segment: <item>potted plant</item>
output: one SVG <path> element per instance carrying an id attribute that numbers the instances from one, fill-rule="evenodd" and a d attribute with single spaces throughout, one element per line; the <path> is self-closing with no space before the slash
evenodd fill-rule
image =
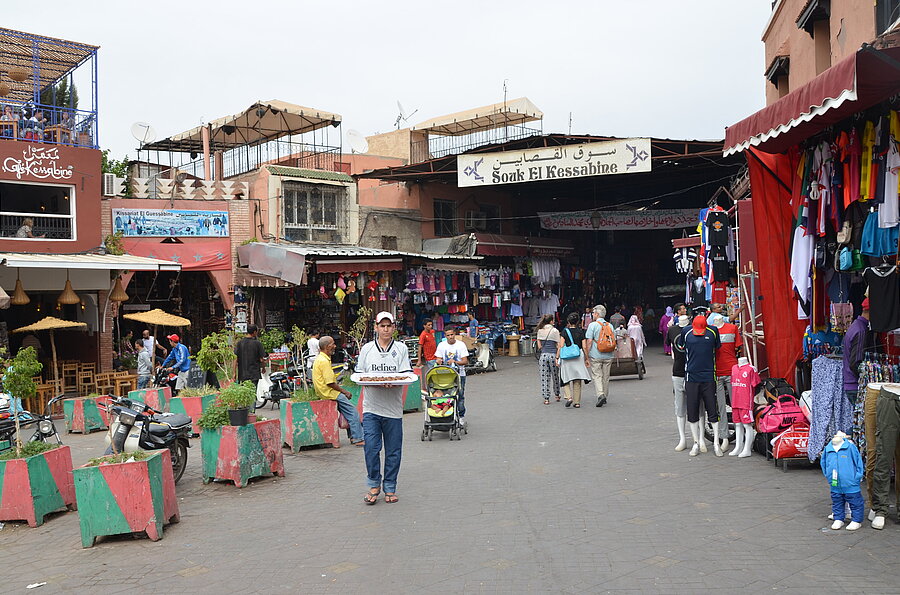
<path id="1" fill-rule="evenodd" d="M 221 391 L 217 400 L 222 405 L 227 409 L 230 425 L 235 426 L 240 426 L 247 425 L 249 410 L 256 400 L 256 387 L 251 381 L 245 381 L 241 383 L 233 383 L 229 386 Z"/>
<path id="2" fill-rule="evenodd" d="M 204 370 L 214 371 L 223 384 L 228 384 L 234 381 L 235 366 L 236 356 L 234 352 L 235 332 L 224 330 L 212 333 L 203 338 L 201 342 L 201 348 L 198 352 L 196 359 L 198 366 Z"/>
<path id="3" fill-rule="evenodd" d="M 298 389 L 289 401 L 282 401 L 280 409 L 280 417 L 282 433 L 282 442 L 296 453 L 303 447 L 330 444 L 335 448 L 340 448 L 340 431 L 338 423 L 339 414 L 336 401 L 318 397 L 314 390 L 304 389 Z"/>
<path id="4" fill-rule="evenodd" d="M 98 536 L 143 532 L 154 542 L 162 538 L 164 524 L 180 520 L 175 490 L 174 475 L 168 448 L 149 452 L 140 451 L 111 455 L 94 459 L 73 471 L 83 547 L 91 547 Z"/>

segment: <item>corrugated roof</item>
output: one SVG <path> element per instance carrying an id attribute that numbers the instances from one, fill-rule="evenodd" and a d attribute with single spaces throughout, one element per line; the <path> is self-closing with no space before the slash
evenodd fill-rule
<path id="1" fill-rule="evenodd" d="M 352 183 L 353 179 L 351 176 L 338 172 L 323 170 L 316 170 L 285 166 L 270 165 L 266 166 L 269 172 L 275 175 L 313 179 L 345 182 Z"/>
<path id="2" fill-rule="evenodd" d="M 0 253 L 0 265 L 19 268 L 78 269 L 111 270 L 181 270 L 180 263 L 146 257 L 129 255 L 71 254 L 10 253 Z"/>

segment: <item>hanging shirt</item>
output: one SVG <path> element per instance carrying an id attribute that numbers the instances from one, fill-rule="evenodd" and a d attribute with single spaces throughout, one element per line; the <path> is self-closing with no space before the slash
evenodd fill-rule
<path id="1" fill-rule="evenodd" d="M 799 320 L 808 318 L 808 312 L 811 285 L 810 272 L 814 249 L 813 235 L 807 235 L 803 227 L 799 226 L 794 229 L 790 273 L 793 285 L 799 295 L 800 303 L 799 307 L 803 309 L 798 312 Z"/>
<path id="2" fill-rule="evenodd" d="M 681 248 L 676 250 L 673 256 L 676 272 L 683 274 L 688 274 L 693 270 L 694 262 L 697 257 L 696 251 L 692 248 Z"/>
<path id="3" fill-rule="evenodd" d="M 862 139 L 862 150 L 861 154 L 859 195 L 861 200 L 871 200 L 874 195 L 871 177 L 873 153 L 876 141 L 875 130 L 875 124 L 869 121 L 865 123 Z"/>
<path id="4" fill-rule="evenodd" d="M 900 204 L 898 204 L 898 188 L 900 188 L 900 150 L 897 145 L 900 141 L 900 115 L 895 111 L 891 111 L 890 118 L 890 140 L 888 144 L 883 175 L 883 185 L 884 189 L 883 202 L 879 207 L 878 214 L 878 224 L 882 229 L 900 225 Z"/>
<path id="5" fill-rule="evenodd" d="M 710 252 L 709 259 L 712 264 L 712 282 L 723 282 L 728 280 L 729 272 L 729 264 L 725 249 L 725 246 L 714 246 Z"/>
<path id="6" fill-rule="evenodd" d="M 710 209 L 706 216 L 705 224 L 707 228 L 707 242 L 709 246 L 725 246 L 728 242 L 728 237 L 730 230 L 729 221 L 727 213 L 721 210 Z"/>
<path id="7" fill-rule="evenodd" d="M 875 267 L 866 269 L 862 275 L 869 288 L 871 330 L 879 332 L 888 332 L 900 327 L 900 274 L 897 274 L 897 266 L 893 266 L 883 269 Z"/>
<path id="8" fill-rule="evenodd" d="M 858 132 L 854 128 L 847 132 L 842 132 L 838 137 L 837 144 L 841 150 L 840 158 L 843 168 L 843 200 L 845 208 L 849 207 L 851 203 L 859 199 L 861 148 Z"/>

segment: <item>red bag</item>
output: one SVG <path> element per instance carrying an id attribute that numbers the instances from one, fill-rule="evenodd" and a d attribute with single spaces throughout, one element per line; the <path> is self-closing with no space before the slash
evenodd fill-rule
<path id="1" fill-rule="evenodd" d="M 772 447 L 772 456 L 777 459 L 807 458 L 808 454 L 808 443 L 810 427 L 804 423 L 798 423 L 778 435 L 771 441 Z"/>
<path id="2" fill-rule="evenodd" d="M 343 414 L 339 412 L 338 421 L 338 427 L 341 429 L 349 429 L 349 423 L 343 415 Z"/>
<path id="3" fill-rule="evenodd" d="M 778 397 L 776 401 L 771 404 L 764 407 L 758 412 L 756 419 L 757 432 L 779 433 L 788 429 L 796 423 L 805 423 L 806 418 L 794 396 L 785 394 Z"/>

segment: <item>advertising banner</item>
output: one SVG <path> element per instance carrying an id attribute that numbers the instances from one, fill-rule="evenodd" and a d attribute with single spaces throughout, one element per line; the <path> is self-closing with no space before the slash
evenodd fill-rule
<path id="1" fill-rule="evenodd" d="M 229 237 L 229 220 L 227 211 L 172 210 L 166 209 L 112 209 L 113 232 L 122 232 L 125 237 Z"/>
<path id="2" fill-rule="evenodd" d="M 572 213 L 538 213 L 542 229 L 559 230 L 640 230 L 673 229 L 698 226 L 699 209 L 674 209 L 672 210 L 619 211 L 587 211 Z"/>

